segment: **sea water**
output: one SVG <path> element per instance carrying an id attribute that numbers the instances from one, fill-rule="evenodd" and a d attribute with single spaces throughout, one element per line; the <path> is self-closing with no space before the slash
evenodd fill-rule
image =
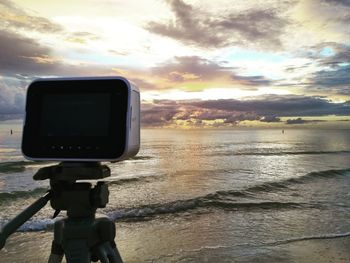
<path id="1" fill-rule="evenodd" d="M 267 262 L 289 262 L 289 256 L 279 245 L 300 240 L 343 237 L 350 235 L 350 130 L 285 129 L 284 133 L 278 129 L 215 129 L 211 130 L 153 129 L 143 129 L 141 150 L 137 156 L 124 162 L 108 164 L 112 171 L 111 177 L 105 179 L 109 182 L 110 200 L 106 208 L 98 212 L 116 221 L 118 249 L 126 262 L 252 262 L 263 259 Z M 32 176 L 38 168 L 55 163 L 37 163 L 25 161 L 20 152 L 21 129 L 15 127 L 12 136 L 6 125 L 0 131 L 0 225 L 4 224 L 19 212 L 42 195 L 48 188 L 48 181 L 33 181 Z M 48 205 L 33 218 L 22 226 L 0 253 L 0 262 L 46 262 L 52 238 L 53 210 Z M 62 211 L 58 219 L 65 215 Z"/>

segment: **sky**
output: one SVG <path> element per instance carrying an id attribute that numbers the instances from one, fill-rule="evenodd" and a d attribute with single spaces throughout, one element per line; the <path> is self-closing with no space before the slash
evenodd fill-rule
<path id="1" fill-rule="evenodd" d="M 0 0 L 0 121 L 23 118 L 26 88 L 33 79 L 40 77 L 69 76 L 125 76 L 140 88 L 142 99 L 142 127 L 209 127 L 341 127 L 350 128 L 350 0 L 266 0 L 262 1 L 232 0 L 201 1 L 197 0 L 127 0 L 80 0 L 70 1 L 46 0 Z"/>

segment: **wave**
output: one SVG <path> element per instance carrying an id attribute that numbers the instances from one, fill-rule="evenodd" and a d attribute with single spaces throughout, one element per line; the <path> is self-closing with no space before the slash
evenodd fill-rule
<path id="1" fill-rule="evenodd" d="M 26 166 L 32 164 L 32 162 L 26 161 L 19 161 L 17 162 L 6 162 L 0 163 L 0 173 L 12 173 L 21 172 L 25 171 Z"/>
<path id="2" fill-rule="evenodd" d="M 52 163 L 53 162 L 45 161 L 38 162 L 28 161 L 15 161 L 13 162 L 1 162 L 0 165 L 0 173 L 5 173 L 3 174 L 12 173 L 16 173 L 23 172 L 25 171 L 27 167 L 33 167 L 37 166 L 39 168 L 47 165 L 48 164 Z"/>
<path id="3" fill-rule="evenodd" d="M 290 178 L 283 180 L 275 182 L 268 182 L 246 188 L 245 191 L 254 193 L 257 192 L 266 192 L 280 190 L 287 189 L 289 185 L 298 184 L 302 184 L 308 181 L 321 178 L 335 178 L 345 176 L 350 176 L 350 168 L 346 169 L 341 169 L 335 170 L 337 169 L 328 170 L 313 172 L 308 173 L 299 177 Z"/>
<path id="4" fill-rule="evenodd" d="M 7 193 L 7 192 L 0 193 L 0 205 L 11 200 L 22 198 L 35 197 L 44 193 L 48 190 L 48 188 L 44 188 L 38 187 L 40 188 L 35 188 L 34 190 L 28 191 L 16 191 Z"/>
<path id="5" fill-rule="evenodd" d="M 53 229 L 53 226 L 55 222 L 56 221 L 63 218 L 57 218 L 53 219 L 49 218 L 44 218 L 40 219 L 31 219 L 23 224 L 23 225 L 19 227 L 17 231 L 22 232 L 33 232 L 38 231 L 49 230 Z M 8 221 L 6 220 L 0 220 L 0 230 Z"/>
<path id="6" fill-rule="evenodd" d="M 268 152 L 258 152 L 260 151 L 254 152 L 241 152 L 237 151 L 239 152 L 221 152 L 223 153 L 217 152 L 209 155 L 222 156 L 273 156 L 294 155 L 313 155 L 332 154 L 350 154 L 350 151 L 288 151 Z"/>
<path id="7" fill-rule="evenodd" d="M 346 232 L 344 233 L 336 233 L 320 235 L 310 236 L 306 236 L 293 238 L 282 240 L 275 241 L 270 243 L 267 244 L 269 245 L 281 245 L 290 243 L 295 242 L 311 240 L 315 240 L 332 239 L 338 238 L 349 237 L 350 236 L 350 232 Z"/>
<path id="8" fill-rule="evenodd" d="M 329 177 L 346 176 L 350 175 L 350 169 L 340 169 L 338 170 L 328 170 L 308 173 L 298 178 L 292 178 L 276 182 L 269 182 L 245 188 L 246 189 L 238 190 L 219 191 L 210 194 L 192 199 L 183 200 L 179 200 L 172 202 L 160 204 L 151 204 L 146 206 L 131 208 L 120 209 L 109 213 L 109 216 L 114 220 L 144 220 L 151 217 L 163 214 L 169 214 L 178 213 L 200 208 L 212 208 L 230 210 L 250 210 L 273 209 L 287 209 L 310 208 L 320 208 L 321 204 L 313 203 L 279 202 L 275 201 L 255 201 L 259 192 L 263 192 L 278 191 L 287 189 L 289 185 L 299 183 L 304 183 L 309 180 L 325 177 Z"/>
<path id="9" fill-rule="evenodd" d="M 295 184 L 302 184 L 310 180 L 321 178 L 335 178 L 345 176 L 350 176 L 350 168 L 347 169 L 331 170 L 320 171 L 316 172 L 311 172 L 296 178 L 289 178 L 284 180 L 264 183 L 255 185 L 239 190 L 231 190 L 217 191 L 202 197 L 211 200 L 217 200 L 215 199 L 223 200 L 234 197 L 253 197 L 257 194 L 263 192 L 270 192 L 283 190 L 288 189 L 289 186 Z M 34 197 L 44 193 L 49 189 L 44 187 L 40 187 L 30 191 L 16 191 L 8 193 L 0 193 L 0 204 L 13 199 L 30 197 Z M 158 180 L 163 180 L 165 176 L 137 176 L 139 177 L 122 178 L 106 182 L 110 185 L 121 185 L 138 182 L 148 182 Z M 215 173 L 212 170 L 211 173 Z"/>
<path id="10" fill-rule="evenodd" d="M 212 198 L 212 195 L 185 200 L 178 200 L 173 202 L 158 204 L 153 204 L 139 207 L 120 209 L 107 213 L 108 217 L 115 221 L 141 221 L 148 220 L 160 215 L 182 213 L 191 210 L 204 208 L 205 209 L 220 209 L 232 211 L 247 211 L 270 210 L 295 209 L 315 207 L 320 207 L 316 204 L 311 204 L 291 202 L 263 201 L 243 201 L 221 200 Z"/>
<path id="11" fill-rule="evenodd" d="M 252 192 L 263 192 L 276 190 L 285 189 L 291 184 L 300 184 L 304 183 L 308 180 L 312 179 L 342 176 L 350 175 L 350 168 L 346 169 L 336 169 L 320 171 L 312 172 L 306 174 L 299 177 L 294 177 L 279 181 L 269 182 L 264 183 L 249 187 L 245 189 L 245 191 Z M 120 185 L 132 183 L 141 181 L 144 182 L 151 182 L 157 180 L 163 180 L 165 175 L 158 175 L 156 176 L 143 176 L 124 178 L 117 179 L 109 181 L 108 184 L 113 185 Z M 178 171 L 173 174 L 174 176 L 180 175 L 198 173 L 202 175 L 224 173 L 230 173 L 237 172 L 248 173 L 252 173 L 252 170 L 238 169 L 234 170 L 218 169 L 206 170 L 201 171 L 195 170 L 184 170 Z"/>
<path id="12" fill-rule="evenodd" d="M 321 208 L 323 204 L 317 203 L 286 202 L 259 200 L 259 192 L 286 190 L 290 184 L 303 183 L 308 180 L 326 177 L 331 177 L 346 176 L 350 175 L 350 169 L 342 169 L 340 170 L 329 170 L 316 172 L 312 172 L 298 178 L 292 178 L 276 182 L 269 182 L 249 187 L 239 190 L 218 191 L 216 192 L 190 199 L 178 200 L 172 202 L 151 204 L 143 206 L 117 209 L 105 213 L 109 218 L 115 221 L 140 221 L 149 220 L 157 216 L 168 214 L 174 214 L 181 213 L 193 210 L 199 210 L 199 212 L 208 212 L 212 209 L 221 209 L 227 211 L 251 211 L 293 209 L 300 209 Z M 32 191 L 21 191 L 9 193 L 0 193 L 0 203 L 8 201 L 9 199 L 30 197 L 44 193 L 48 188 L 37 188 Z M 22 227 L 22 231 L 35 231 L 44 230 L 51 226 L 54 221 L 47 219 L 41 219 L 34 221 L 30 221 Z M 316 239 L 316 237 L 306 237 L 300 240 L 312 239 Z M 282 242 L 293 242 L 294 240 L 284 241 Z M 297 242 L 300 238 L 295 240 Z M 125 181 L 119 182 L 124 183 Z"/>

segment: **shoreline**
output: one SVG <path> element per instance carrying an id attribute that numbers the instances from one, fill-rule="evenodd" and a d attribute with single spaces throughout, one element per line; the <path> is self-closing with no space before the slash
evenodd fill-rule
<path id="1" fill-rule="evenodd" d="M 226 254 L 222 255 L 223 262 L 230 262 L 226 260 L 232 259 L 235 262 L 251 262 L 282 263 L 280 262 L 290 263 L 294 262 L 301 263 L 350 263 L 350 237 L 338 237 L 336 238 L 313 239 L 294 241 L 288 243 L 271 246 L 267 251 L 256 250 L 252 248 L 252 253 L 246 258 L 237 259 L 235 253 Z M 47 261 L 50 251 L 51 242 L 53 233 L 50 231 L 41 231 L 39 232 L 17 232 L 8 240 L 4 249 L 0 251 L 1 262 L 35 262 L 39 263 Z M 139 253 L 138 255 L 137 241 L 133 239 L 133 235 L 129 235 L 130 238 L 123 238 L 118 241 L 118 247 L 122 255 L 124 262 L 142 262 Z M 197 253 L 198 257 L 194 257 L 191 262 L 201 262 L 201 256 L 210 252 L 211 256 L 220 262 L 220 255 L 219 250 L 206 251 L 204 250 L 202 255 Z M 154 255 L 148 254 L 149 259 L 142 257 L 145 261 L 158 258 L 155 262 L 164 262 L 164 255 Z M 154 248 L 160 240 L 153 239 L 151 246 Z M 144 243 L 142 249 L 147 251 L 148 245 Z M 177 262 L 172 260 L 168 258 L 172 262 Z"/>

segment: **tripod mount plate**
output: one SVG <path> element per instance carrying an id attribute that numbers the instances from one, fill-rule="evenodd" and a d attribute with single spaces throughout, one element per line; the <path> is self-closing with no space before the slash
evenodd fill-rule
<path id="1" fill-rule="evenodd" d="M 96 162 L 91 163 L 87 162 L 62 162 L 61 164 L 41 168 L 37 172 L 33 177 L 34 180 L 43 180 L 50 179 L 64 181 L 89 180 L 100 179 L 108 177 L 111 175 L 110 168 L 106 165 L 101 165 L 100 163 Z"/>

